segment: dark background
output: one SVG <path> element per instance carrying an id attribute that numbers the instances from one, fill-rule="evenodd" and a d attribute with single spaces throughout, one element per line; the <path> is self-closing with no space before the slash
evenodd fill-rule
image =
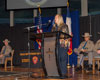
<path id="1" fill-rule="evenodd" d="M 3 41 L 6 37 L 7 38 L 11 41 L 10 45 L 15 49 L 14 61 L 14 65 L 20 65 L 20 58 L 19 53 L 22 52 L 27 52 L 28 50 L 27 41 L 28 43 L 27 34 L 27 30 L 24 29 L 25 27 L 33 25 L 34 24 L 17 24 L 13 27 L 10 27 L 9 24 L 0 24 L 0 50 L 3 44 L 2 40 Z M 97 33 L 100 32 L 100 15 L 96 15 L 94 16 L 80 17 L 80 42 L 83 41 L 83 37 L 81 36 L 85 33 L 83 32 L 89 32 L 90 34 L 90 31 L 92 36 L 91 38 L 94 42 L 95 43 L 99 38 L 100 40 L 100 35 Z M 31 43 L 31 50 L 35 49 L 34 48 L 34 41 L 29 42 Z M 90 28 L 90 23 L 91 25 L 91 31 Z"/>
<path id="2" fill-rule="evenodd" d="M 28 36 L 27 38 L 28 34 L 27 36 L 27 30 L 25 29 L 24 28 L 33 24 L 18 24 L 11 28 L 9 25 L 10 24 L 0 24 L 0 49 L 1 49 L 3 45 L 4 45 L 2 41 L 6 38 L 10 40 L 11 44 L 10 42 L 11 47 L 15 50 L 14 59 L 14 65 L 20 65 L 20 58 L 19 53 L 20 53 L 23 52 L 21 53 L 28 52 L 28 38 L 27 40 Z M 31 46 L 31 50 L 34 49 L 34 41 L 31 40 L 30 42 Z"/>
<path id="3" fill-rule="evenodd" d="M 93 16 L 80 17 L 80 41 L 82 41 L 83 40 L 82 35 L 85 33 L 83 32 L 87 32 L 91 33 L 92 37 L 91 38 L 92 41 L 93 39 L 94 43 L 99 39 L 100 39 L 100 35 L 97 33 L 100 32 L 100 15 L 95 15 Z"/>

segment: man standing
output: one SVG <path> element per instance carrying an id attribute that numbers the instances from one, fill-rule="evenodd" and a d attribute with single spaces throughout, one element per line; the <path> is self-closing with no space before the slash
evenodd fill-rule
<path id="1" fill-rule="evenodd" d="M 5 59 L 6 57 L 10 57 L 10 54 L 12 49 L 10 45 L 9 46 L 10 41 L 7 39 L 6 39 L 3 41 L 4 45 L 1 50 L 0 55 L 0 64 L 4 64 Z"/>
<path id="2" fill-rule="evenodd" d="M 82 66 L 84 59 L 85 56 L 88 56 L 88 63 L 89 65 L 88 70 L 92 70 L 92 65 L 93 55 L 93 51 L 94 45 L 93 41 L 90 40 L 91 35 L 89 33 L 85 33 L 83 36 L 85 41 L 82 42 L 79 46 L 79 47 L 74 49 L 74 51 L 78 56 L 79 54 L 80 60 L 78 63 L 78 66 L 76 70 L 78 70 L 82 69 Z"/>

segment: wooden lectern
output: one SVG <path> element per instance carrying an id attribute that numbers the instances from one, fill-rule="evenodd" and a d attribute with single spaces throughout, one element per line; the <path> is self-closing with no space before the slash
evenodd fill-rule
<path id="1" fill-rule="evenodd" d="M 71 36 L 65 33 L 61 32 L 57 32 L 59 31 L 55 32 L 48 32 L 37 34 L 33 33 L 32 35 L 31 33 L 31 40 L 37 39 L 41 39 L 42 41 L 41 47 L 42 45 L 41 50 L 41 52 L 43 61 L 42 64 L 43 62 L 43 67 L 45 74 L 46 77 L 61 77 L 62 76 L 61 71 L 59 64 L 59 56 L 58 52 L 59 40 L 61 37 L 59 36 L 63 35 L 63 38 L 67 38 L 67 39 L 71 37 Z"/>

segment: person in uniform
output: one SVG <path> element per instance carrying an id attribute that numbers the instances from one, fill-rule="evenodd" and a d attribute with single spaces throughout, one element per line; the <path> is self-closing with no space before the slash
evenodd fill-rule
<path id="1" fill-rule="evenodd" d="M 10 57 L 10 54 L 12 49 L 10 45 L 9 46 L 10 41 L 7 39 L 6 39 L 3 41 L 4 45 L 1 50 L 0 55 L 0 64 L 4 64 L 5 60 L 6 57 Z"/>
<path id="2" fill-rule="evenodd" d="M 94 47 L 94 55 L 92 56 L 97 57 L 99 56 L 100 58 L 100 38 L 96 43 Z M 100 68 L 99 66 L 99 70 L 100 72 Z"/>
<path id="3" fill-rule="evenodd" d="M 67 68 L 66 69 L 67 63 L 67 53 L 68 49 L 66 41 L 68 41 L 68 39 L 64 39 L 63 37 L 65 36 L 61 35 L 59 36 L 63 38 L 61 39 L 59 39 L 59 47 L 58 51 L 59 57 L 59 61 L 60 63 L 59 64 L 61 71 L 62 76 L 66 76 Z M 52 32 L 57 31 L 59 31 L 69 34 L 68 25 L 67 25 L 64 23 L 62 15 L 58 14 L 55 16 L 54 23 L 54 24 L 52 28 Z"/>
<path id="4" fill-rule="evenodd" d="M 81 43 L 78 48 L 75 48 L 74 51 L 80 58 L 80 62 L 79 60 L 78 65 L 76 69 L 77 70 L 83 69 L 82 68 L 82 66 L 84 59 L 85 56 L 88 56 L 88 66 L 89 64 L 88 70 L 92 70 L 92 65 L 93 55 L 93 51 L 94 45 L 93 41 L 90 40 L 91 35 L 88 33 L 84 33 L 84 35 L 83 36 L 85 41 L 81 42 Z"/>

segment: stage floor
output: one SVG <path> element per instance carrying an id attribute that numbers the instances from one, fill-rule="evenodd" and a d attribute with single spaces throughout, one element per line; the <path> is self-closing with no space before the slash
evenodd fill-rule
<path id="1" fill-rule="evenodd" d="M 14 71 L 12 72 L 8 71 L 10 70 L 9 68 L 7 72 L 4 71 L 4 68 L 0 68 L 0 80 L 100 80 L 100 72 L 98 71 L 97 70 L 95 74 L 92 73 L 92 71 L 88 72 L 86 71 L 82 72 L 82 71 L 77 72 L 73 69 L 72 68 L 68 70 L 68 73 L 66 75 L 69 77 L 64 79 L 60 79 L 56 78 L 58 79 L 54 78 L 46 78 L 44 77 L 44 73 L 42 69 L 30 69 L 26 68 L 14 67 Z"/>

